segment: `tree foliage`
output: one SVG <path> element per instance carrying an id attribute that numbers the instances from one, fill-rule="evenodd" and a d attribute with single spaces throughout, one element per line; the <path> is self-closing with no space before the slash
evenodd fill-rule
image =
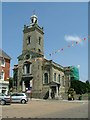
<path id="1" fill-rule="evenodd" d="M 76 90 L 76 94 L 81 94 L 90 93 L 90 85 L 88 81 L 87 80 L 85 84 L 84 82 L 77 80 L 71 80 L 71 87 L 74 88 L 75 92 Z"/>
<path id="2" fill-rule="evenodd" d="M 11 76 L 9 79 L 9 90 L 13 88 L 13 78 Z"/>

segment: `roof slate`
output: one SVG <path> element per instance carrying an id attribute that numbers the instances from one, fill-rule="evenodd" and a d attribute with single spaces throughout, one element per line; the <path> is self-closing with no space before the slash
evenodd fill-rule
<path id="1" fill-rule="evenodd" d="M 1 48 L 0 51 L 0 57 L 2 57 L 6 58 L 10 60 L 12 58 L 10 56 L 5 53 Z"/>

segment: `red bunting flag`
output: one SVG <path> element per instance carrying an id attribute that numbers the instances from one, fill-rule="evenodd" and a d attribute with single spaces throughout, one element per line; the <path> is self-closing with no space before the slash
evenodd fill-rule
<path id="1" fill-rule="evenodd" d="M 79 39 L 81 40 L 77 41 L 74 43 L 74 40 L 72 44 L 67 46 L 69 49 L 70 47 L 75 45 L 75 43 L 77 44 L 83 41 L 84 40 L 88 39 L 86 38 L 82 38 L 84 39 Z M 48 55 L 51 56 L 53 54 L 55 54 L 59 52 L 65 50 L 63 49 L 67 47 L 65 47 L 63 48 L 58 50 L 54 52 L 53 52 L 50 54 Z M 90 36 L 87 37 L 90 38 Z M 90 43 L 90 40 L 88 40 L 89 41 Z"/>
<path id="2" fill-rule="evenodd" d="M 79 42 L 82 42 L 82 39 L 80 39 Z"/>
<path id="3" fill-rule="evenodd" d="M 74 46 L 74 42 L 73 41 L 72 46 Z"/>
<path id="4" fill-rule="evenodd" d="M 83 39 L 86 40 L 86 38 Z"/>

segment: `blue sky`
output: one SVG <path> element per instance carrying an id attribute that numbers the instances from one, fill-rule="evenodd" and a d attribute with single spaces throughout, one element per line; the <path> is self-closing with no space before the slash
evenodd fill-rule
<path id="1" fill-rule="evenodd" d="M 74 66 L 80 65 L 80 78 L 83 82 L 84 81 L 88 79 L 88 40 L 86 39 L 87 40 L 81 43 L 83 44 L 75 44 L 74 42 L 74 46 L 69 48 L 67 46 L 73 42 L 66 41 L 65 38 L 66 34 L 68 36 L 77 37 L 81 38 L 88 37 L 88 3 L 78 2 L 72 3 L 74 2 L 58 2 L 54 3 L 50 2 L 46 3 L 34 2 L 35 3 L 29 2 L 26 3 L 24 2 L 16 3 L 3 3 L 2 6 L 2 47 L 5 52 L 7 52 L 7 54 L 11 56 L 12 60 L 11 61 L 11 71 L 10 75 L 12 76 L 12 69 L 14 65 L 18 63 L 17 58 L 21 53 L 22 52 L 23 36 L 23 28 L 24 24 L 29 25 L 30 23 L 30 18 L 33 13 L 33 9 L 38 17 L 38 22 L 41 27 L 44 27 L 44 50 L 45 56 L 47 59 L 51 59 L 57 63 L 58 63 L 63 66 L 76 65 Z M 53 56 L 49 56 L 49 54 L 60 49 L 63 48 L 64 50 L 52 55 Z"/>

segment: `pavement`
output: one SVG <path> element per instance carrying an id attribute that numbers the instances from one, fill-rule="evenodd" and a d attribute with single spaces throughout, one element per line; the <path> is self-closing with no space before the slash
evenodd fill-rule
<path id="1" fill-rule="evenodd" d="M 59 100 L 55 99 L 57 100 L 53 99 L 46 99 L 48 100 L 42 99 L 33 98 L 28 100 L 39 101 L 55 101 L 68 102 L 74 102 L 72 103 L 76 102 L 74 103 L 78 102 L 83 103 L 88 103 L 88 100 Z"/>
<path id="2" fill-rule="evenodd" d="M 14 117 L 19 118 L 23 117 L 24 118 L 88 118 L 88 101 L 86 100 L 80 100 L 82 101 L 76 100 L 72 101 L 64 100 L 49 100 L 37 99 L 31 98 L 33 99 L 29 100 L 27 104 L 23 104 L 17 103 L 19 104 L 14 104 L 2 106 L 2 117 L 5 118 L 12 118 Z"/>

